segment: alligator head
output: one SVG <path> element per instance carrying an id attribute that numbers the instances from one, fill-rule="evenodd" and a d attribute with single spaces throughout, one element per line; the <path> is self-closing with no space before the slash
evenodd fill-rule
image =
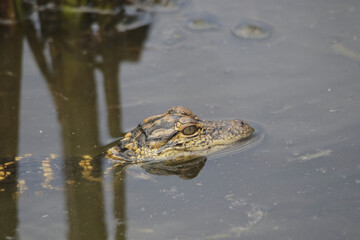
<path id="1" fill-rule="evenodd" d="M 144 120 L 133 130 L 125 135 L 116 146 L 109 149 L 106 156 L 108 158 L 134 162 L 146 162 L 154 160 L 165 160 L 178 158 L 187 159 L 206 155 L 208 153 L 223 147 L 233 142 L 246 138 L 252 134 L 254 130 L 249 124 L 241 120 L 223 121 L 225 120 L 211 121 L 201 120 L 187 108 L 179 106 L 170 109 L 164 114 L 149 117 Z"/>

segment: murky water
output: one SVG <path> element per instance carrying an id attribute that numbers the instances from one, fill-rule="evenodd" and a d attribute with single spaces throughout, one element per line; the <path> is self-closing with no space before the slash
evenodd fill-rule
<path id="1" fill-rule="evenodd" d="M 33 5 L 33 13 L 23 16 L 19 22 L 1 20 L 0 32 L 0 239 L 270 239 L 358 239 L 360 216 L 360 96 L 360 39 L 360 3 L 354 0 L 286 1 L 278 0 L 258 1 L 172 0 L 149 5 L 144 3 L 132 5 L 59 8 L 53 4 Z M 161 113 L 176 105 L 185 105 L 204 120 L 242 118 L 254 124 L 257 132 L 255 140 L 244 148 L 190 162 L 182 167 L 167 167 L 160 164 L 126 167 L 115 162 L 95 157 L 111 143 L 149 116 Z"/>

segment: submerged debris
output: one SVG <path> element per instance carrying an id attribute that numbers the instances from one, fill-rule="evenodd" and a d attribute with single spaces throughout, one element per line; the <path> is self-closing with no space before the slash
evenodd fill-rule
<path id="1" fill-rule="evenodd" d="M 333 41 L 331 45 L 334 51 L 360 63 L 360 54 L 350 49 L 337 41 Z"/>
<path id="2" fill-rule="evenodd" d="M 284 112 L 293 108 L 295 106 L 293 105 L 287 105 L 282 108 L 282 109 L 269 112 L 272 114 L 276 114 Z"/>
<path id="3" fill-rule="evenodd" d="M 315 159 L 322 157 L 326 157 L 331 155 L 332 151 L 331 149 L 326 149 L 328 150 L 322 150 L 318 152 L 310 154 L 308 153 L 299 157 L 295 159 L 290 159 L 290 161 L 298 161 L 303 162 Z"/>

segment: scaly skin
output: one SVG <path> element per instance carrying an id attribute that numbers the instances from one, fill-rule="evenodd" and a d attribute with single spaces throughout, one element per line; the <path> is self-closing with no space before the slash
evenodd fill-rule
<path id="1" fill-rule="evenodd" d="M 217 121 L 211 121 L 201 120 L 187 108 L 179 106 L 169 109 L 166 113 L 149 117 L 144 120 L 133 130 L 125 135 L 116 146 L 109 149 L 106 156 L 107 158 L 120 160 L 137 163 L 158 160 L 181 159 L 191 159 L 205 155 L 226 145 L 245 138 L 251 135 L 255 131 L 251 126 L 244 121 L 238 120 L 225 121 L 221 120 Z"/>

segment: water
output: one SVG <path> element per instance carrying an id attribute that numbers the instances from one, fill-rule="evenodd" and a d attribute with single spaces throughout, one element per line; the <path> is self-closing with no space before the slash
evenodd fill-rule
<path id="1" fill-rule="evenodd" d="M 0 144 L 1 167 L 0 172 L 0 239 L 266 239 L 358 239 L 360 235 L 360 178 L 359 141 L 360 117 L 359 77 L 360 50 L 359 3 L 354 0 L 341 1 L 267 1 L 192 1 L 164 1 L 154 6 L 143 4 L 99 11 L 95 8 L 54 9 L 52 4 L 41 6 L 17 25 L 2 20 L 0 47 Z M 175 105 L 184 105 L 205 120 L 242 118 L 254 124 L 258 138 L 244 148 L 198 160 L 182 167 L 166 168 L 162 166 L 123 166 L 108 160 L 94 157 L 146 117 L 164 112 Z M 262 39 L 236 37 L 237 27 L 248 23 L 264 29 L 267 37 Z"/>

